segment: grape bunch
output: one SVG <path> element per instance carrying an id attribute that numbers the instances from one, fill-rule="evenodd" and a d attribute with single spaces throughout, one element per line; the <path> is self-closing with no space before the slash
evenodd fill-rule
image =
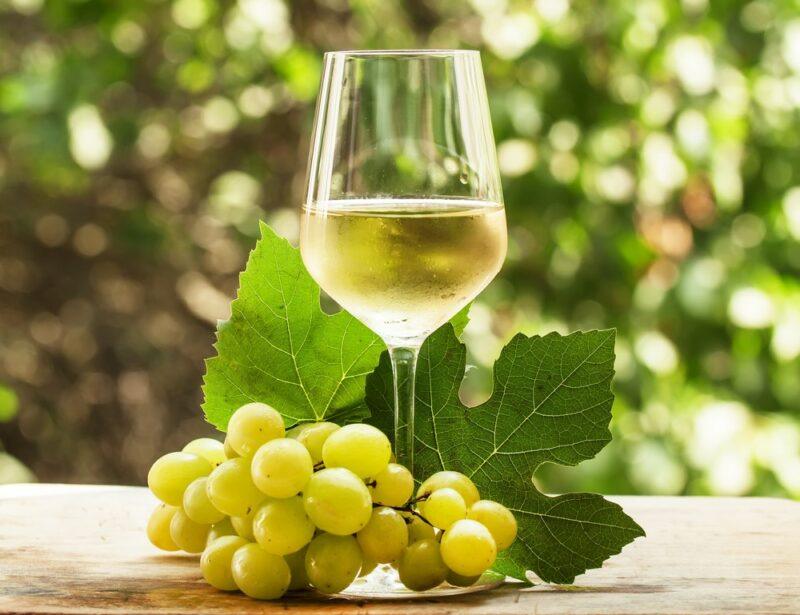
<path id="1" fill-rule="evenodd" d="M 394 566 L 402 583 L 411 590 L 424 591 L 446 582 L 456 586 L 471 586 L 494 562 L 498 552 L 511 546 L 518 528 L 513 514 L 500 503 L 481 499 L 477 488 L 467 476 L 453 471 L 439 471 L 428 478 L 414 491 L 414 479 L 406 467 L 393 462 L 390 440 L 378 428 L 365 424 L 351 424 L 341 427 L 330 422 L 304 423 L 285 431 L 282 415 L 266 404 L 252 402 L 238 409 L 231 417 L 224 443 L 210 438 L 195 439 L 178 452 L 168 453 L 157 460 L 149 470 L 148 485 L 160 502 L 147 523 L 147 535 L 156 548 L 200 554 L 200 568 L 207 583 L 221 590 L 239 590 L 256 599 L 277 599 L 288 591 L 311 587 L 328 594 L 344 591 L 356 578 L 369 574 L 379 563 Z"/>

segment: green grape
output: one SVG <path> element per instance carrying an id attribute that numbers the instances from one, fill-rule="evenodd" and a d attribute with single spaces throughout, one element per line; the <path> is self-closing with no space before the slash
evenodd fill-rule
<path id="1" fill-rule="evenodd" d="M 338 429 L 327 438 L 322 448 L 322 457 L 326 468 L 342 467 L 351 471 L 362 479 L 377 475 L 387 467 L 391 454 L 391 445 L 385 434 L 373 426 L 364 424 L 351 424 Z"/>
<path id="2" fill-rule="evenodd" d="M 458 587 L 467 587 L 475 584 L 480 579 L 481 575 L 465 576 L 460 575 L 450 570 L 446 577 L 446 581 L 451 585 Z"/>
<path id="3" fill-rule="evenodd" d="M 489 530 L 482 524 L 473 520 L 464 519 L 456 522 L 442 535 L 441 548 L 442 557 L 447 567 L 457 574 L 465 576 L 472 576 L 481 574 L 494 563 L 497 551 L 495 542 Z"/>
<path id="4" fill-rule="evenodd" d="M 249 543 L 242 537 L 229 535 L 220 537 L 213 541 L 208 543 L 200 559 L 200 565 L 203 576 L 210 585 L 220 590 L 231 591 L 238 589 L 231 570 L 231 563 L 234 553 L 241 547 Z"/>
<path id="5" fill-rule="evenodd" d="M 195 454 L 207 460 L 214 468 L 226 460 L 225 448 L 223 443 L 213 438 L 201 438 L 190 441 L 181 451 Z"/>
<path id="6" fill-rule="evenodd" d="M 440 552 L 440 544 L 434 539 L 426 539 L 415 542 L 404 550 L 397 566 L 400 580 L 407 587 L 415 591 L 424 591 L 440 585 L 445 579 L 448 571 Z"/>
<path id="7" fill-rule="evenodd" d="M 265 551 L 278 555 L 286 555 L 297 551 L 310 542 L 314 535 L 315 527 L 305 512 L 302 498 L 298 495 L 290 498 L 270 500 L 260 507 L 253 520 L 253 532 L 256 540 Z"/>
<path id="8" fill-rule="evenodd" d="M 233 526 L 236 534 L 250 541 L 254 541 L 255 539 L 252 522 L 252 515 L 245 515 L 247 516 L 235 517 L 230 517 Z"/>
<path id="9" fill-rule="evenodd" d="M 264 496 L 252 481 L 250 469 L 250 459 L 239 457 L 226 461 L 215 468 L 208 478 L 207 485 L 207 492 L 210 500 L 216 509 L 227 515 L 234 516 L 244 516 L 263 500 Z"/>
<path id="10" fill-rule="evenodd" d="M 385 470 L 373 476 L 373 484 L 369 487 L 374 503 L 397 507 L 404 506 L 412 496 L 414 484 L 413 477 L 410 471 L 403 466 L 395 463 L 389 463 Z"/>
<path id="11" fill-rule="evenodd" d="M 374 560 L 370 559 L 363 555 L 363 560 L 361 568 L 358 573 L 358 577 L 364 577 L 368 575 L 377 567 L 378 563 Z"/>
<path id="12" fill-rule="evenodd" d="M 212 524 L 220 522 L 225 516 L 225 514 L 217 510 L 213 505 L 208 497 L 206 486 L 208 479 L 207 477 L 200 477 L 189 484 L 184 493 L 183 500 L 183 509 L 187 516 L 197 523 L 204 524 Z"/>
<path id="13" fill-rule="evenodd" d="M 484 525 L 490 532 L 496 543 L 497 550 L 501 551 L 509 547 L 515 539 L 517 531 L 517 523 L 515 517 L 508 508 L 497 502 L 489 500 L 480 500 L 469 508 L 467 518 L 474 520 Z"/>
<path id="14" fill-rule="evenodd" d="M 473 504 L 480 499 L 479 492 L 473 482 L 466 475 L 453 471 L 439 471 L 432 475 L 422 483 L 417 491 L 417 498 L 427 493 L 431 493 L 436 490 L 444 488 L 452 488 L 459 492 L 468 508 Z"/>
<path id="15" fill-rule="evenodd" d="M 372 504 L 368 490 L 363 481 L 350 471 L 344 468 L 327 468 L 315 473 L 308 482 L 303 495 L 305 511 L 318 528 L 336 535 L 347 535 L 356 533 L 368 523 L 372 512 Z"/>
<path id="16" fill-rule="evenodd" d="M 410 513 L 405 513 L 404 516 L 407 521 L 407 525 L 409 534 L 409 544 L 422 540 L 436 538 L 436 531 L 432 526 L 421 519 L 417 516 Z"/>
<path id="17" fill-rule="evenodd" d="M 179 549 L 171 537 L 170 532 L 170 524 L 174 515 L 178 508 L 161 503 L 159 503 L 149 517 L 146 530 L 148 538 L 153 545 L 162 550 L 167 551 L 175 551 Z"/>
<path id="18" fill-rule="evenodd" d="M 356 536 L 358 542 L 365 557 L 380 563 L 389 563 L 399 558 L 408 544 L 408 530 L 404 519 L 397 511 L 387 507 L 380 507 L 373 510 L 371 517 L 367 525 L 358 532 Z"/>
<path id="19" fill-rule="evenodd" d="M 337 593 L 348 587 L 357 576 L 362 566 L 363 556 L 356 539 L 351 536 L 337 536 L 326 532 L 315 537 L 308 547 L 305 558 L 305 566 L 309 581 L 317 590 L 328 594 Z"/>
<path id="20" fill-rule="evenodd" d="M 205 459 L 193 453 L 173 452 L 165 455 L 158 459 L 151 467 L 148 474 L 148 486 L 155 496 L 163 502 L 175 506 L 181 506 L 185 488 L 197 478 L 208 475 L 212 470 L 211 464 Z"/>
<path id="21" fill-rule="evenodd" d="M 300 423 L 287 430 L 286 429 L 285 437 L 295 439 L 297 439 L 301 433 L 313 425 L 315 423 L 310 423 Z"/>
<path id="22" fill-rule="evenodd" d="M 268 600 L 280 598 L 288 589 L 290 582 L 290 570 L 288 565 L 282 557 L 268 553 L 255 543 L 249 543 L 236 550 L 232 557 L 231 566 L 232 575 L 237 587 L 244 593 L 252 598 Z"/>
<path id="23" fill-rule="evenodd" d="M 253 529 L 253 520 L 263 503 L 260 503 L 249 510 L 245 515 L 230 517 L 233 528 L 238 535 L 245 538 L 249 541 L 254 541 L 255 539 Z"/>
<path id="24" fill-rule="evenodd" d="M 447 529 L 455 522 L 466 517 L 467 509 L 463 498 L 456 489 L 448 488 L 442 488 L 432 492 L 428 499 L 420 503 L 421 512 L 432 525 L 440 529 Z"/>
<path id="25" fill-rule="evenodd" d="M 227 536 L 238 535 L 232 524 L 230 517 L 224 517 L 223 520 L 212 525 L 207 540 L 207 545 L 214 540 L 223 536 Z"/>
<path id="26" fill-rule="evenodd" d="M 322 460 L 322 453 L 323 445 L 330 435 L 339 429 L 339 426 L 330 422 L 321 422 L 317 423 L 308 423 L 306 429 L 301 432 L 296 438 L 306 447 L 310 454 L 314 465 L 319 464 Z"/>
<path id="27" fill-rule="evenodd" d="M 262 403 L 255 402 L 244 405 L 234 412 L 228 423 L 227 438 L 230 442 L 231 447 L 240 455 L 246 457 L 252 457 L 261 445 L 271 440 L 284 437 L 285 430 L 282 417 L 274 408 Z"/>
<path id="28" fill-rule="evenodd" d="M 304 548 L 292 553 L 283 556 L 290 569 L 290 581 L 289 590 L 298 590 L 307 588 L 309 585 L 309 580 L 305 568 L 305 555 L 308 548 Z"/>
<path id="29" fill-rule="evenodd" d="M 223 446 L 226 458 L 229 460 L 240 456 L 233 448 L 230 443 L 230 440 L 227 436 L 224 441 Z"/>
<path id="30" fill-rule="evenodd" d="M 313 466 L 311 457 L 306 448 L 298 441 L 288 438 L 281 438 L 267 442 L 258 449 L 253 458 L 251 465 L 251 470 L 253 482 L 263 493 L 275 498 L 287 498 L 295 495 L 303 489 L 313 473 Z"/>
<path id="31" fill-rule="evenodd" d="M 179 508 L 174 514 L 170 523 L 170 535 L 175 544 L 181 549 L 189 553 L 199 553 L 203 551 L 206 545 L 208 535 L 210 530 L 210 526 L 205 524 L 200 524 L 193 521 Z"/>

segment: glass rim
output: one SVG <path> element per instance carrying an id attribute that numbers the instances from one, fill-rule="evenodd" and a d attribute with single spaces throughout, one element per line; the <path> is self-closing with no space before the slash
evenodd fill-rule
<path id="1" fill-rule="evenodd" d="M 352 57 L 357 58 L 361 57 L 384 58 L 425 57 L 453 57 L 461 55 L 472 56 L 480 56 L 480 51 L 472 49 L 378 49 L 374 50 L 350 50 L 328 51 L 324 53 L 324 57 Z"/>

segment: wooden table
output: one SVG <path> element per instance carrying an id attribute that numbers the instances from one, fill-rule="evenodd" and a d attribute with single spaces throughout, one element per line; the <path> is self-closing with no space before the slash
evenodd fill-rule
<path id="1" fill-rule="evenodd" d="M 252 601 L 240 595 L 218 592 L 203 583 L 195 556 L 162 554 L 149 544 L 144 533 L 145 521 L 155 501 L 144 488 L 50 485 L 0 486 L 0 613 L 98 613 L 219 614 L 244 613 L 367 614 L 564 614 L 607 613 L 611 614 L 800 613 L 800 502 L 758 498 L 614 497 L 645 529 L 648 536 L 630 545 L 600 569 L 583 574 L 572 587 L 542 585 L 522 590 L 512 584 L 490 592 L 444 599 L 403 602 L 353 602 L 326 598 L 310 593 L 273 603 Z"/>

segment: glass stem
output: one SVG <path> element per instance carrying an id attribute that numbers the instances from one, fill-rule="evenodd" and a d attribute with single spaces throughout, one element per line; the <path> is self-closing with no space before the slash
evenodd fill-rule
<path id="1" fill-rule="evenodd" d="M 419 347 L 390 347 L 389 351 L 394 377 L 394 444 L 397 463 L 404 465 L 413 473 L 414 452 L 415 373 Z"/>

